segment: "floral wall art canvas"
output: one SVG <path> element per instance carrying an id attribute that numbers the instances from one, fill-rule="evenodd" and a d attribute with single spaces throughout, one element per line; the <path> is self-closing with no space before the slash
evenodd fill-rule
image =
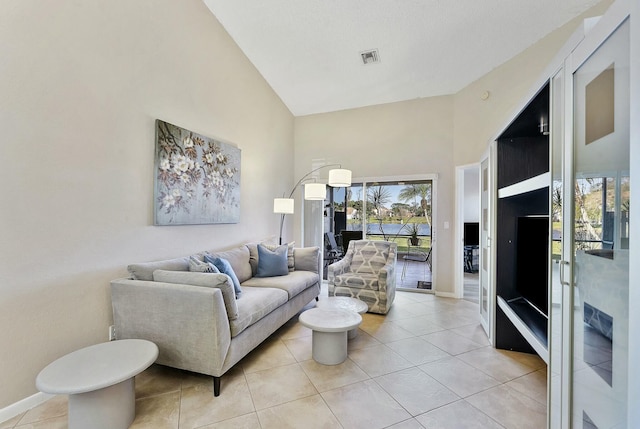
<path id="1" fill-rule="evenodd" d="M 155 225 L 215 224 L 213 223 L 238 223 L 240 214 L 240 165 L 241 151 L 236 147 L 201 135 L 160 120 L 156 121 L 155 191 L 154 195 L 155 207 Z"/>

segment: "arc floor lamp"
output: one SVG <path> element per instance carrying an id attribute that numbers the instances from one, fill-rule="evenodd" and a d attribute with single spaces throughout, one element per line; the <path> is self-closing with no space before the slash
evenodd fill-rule
<path id="1" fill-rule="evenodd" d="M 282 233 L 285 215 L 294 213 L 294 202 L 293 195 L 296 189 L 307 180 L 310 180 L 312 174 L 324 168 L 334 167 L 338 167 L 329 171 L 328 180 L 328 185 L 334 187 L 346 187 L 351 186 L 351 182 L 352 174 L 351 170 L 342 169 L 340 164 L 328 164 L 312 170 L 307 173 L 295 184 L 290 193 L 288 198 L 274 198 L 274 213 L 281 214 L 279 236 L 279 244 L 282 244 Z M 305 200 L 324 200 L 326 197 L 326 184 L 322 183 L 313 182 L 305 184 Z"/>

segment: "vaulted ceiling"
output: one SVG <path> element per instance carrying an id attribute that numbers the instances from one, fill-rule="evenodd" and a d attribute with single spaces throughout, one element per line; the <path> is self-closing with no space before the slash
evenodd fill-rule
<path id="1" fill-rule="evenodd" d="M 295 116 L 312 114 L 433 96 L 453 94 L 538 41 L 546 35 L 599 2 L 594 0 L 233 0 L 203 0 L 240 48 Z M 364 63 L 362 54 L 369 58 L 377 54 L 365 54 L 377 50 L 378 62 Z"/>

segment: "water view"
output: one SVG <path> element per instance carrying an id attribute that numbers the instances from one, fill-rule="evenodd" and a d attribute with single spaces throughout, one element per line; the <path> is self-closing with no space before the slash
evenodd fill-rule
<path id="1" fill-rule="evenodd" d="M 391 236 L 400 235 L 398 236 L 410 235 L 410 231 L 414 225 L 410 224 L 384 223 L 382 224 L 370 223 L 367 226 L 367 234 L 376 234 Z M 417 224 L 418 228 L 418 236 L 430 236 L 431 232 L 430 225 L 425 223 L 423 224 Z"/>

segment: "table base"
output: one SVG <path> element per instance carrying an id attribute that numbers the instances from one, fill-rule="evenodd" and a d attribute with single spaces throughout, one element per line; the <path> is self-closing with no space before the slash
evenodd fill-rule
<path id="1" fill-rule="evenodd" d="M 135 386 L 134 377 L 105 388 L 89 392 L 69 395 L 68 415 L 69 419 L 69 429 L 128 429 L 135 418 Z"/>
<path id="2" fill-rule="evenodd" d="M 347 331 L 337 332 L 322 332 L 313 330 L 312 335 L 312 355 L 314 360 L 320 364 L 329 365 L 336 365 L 345 361 L 347 357 Z"/>

